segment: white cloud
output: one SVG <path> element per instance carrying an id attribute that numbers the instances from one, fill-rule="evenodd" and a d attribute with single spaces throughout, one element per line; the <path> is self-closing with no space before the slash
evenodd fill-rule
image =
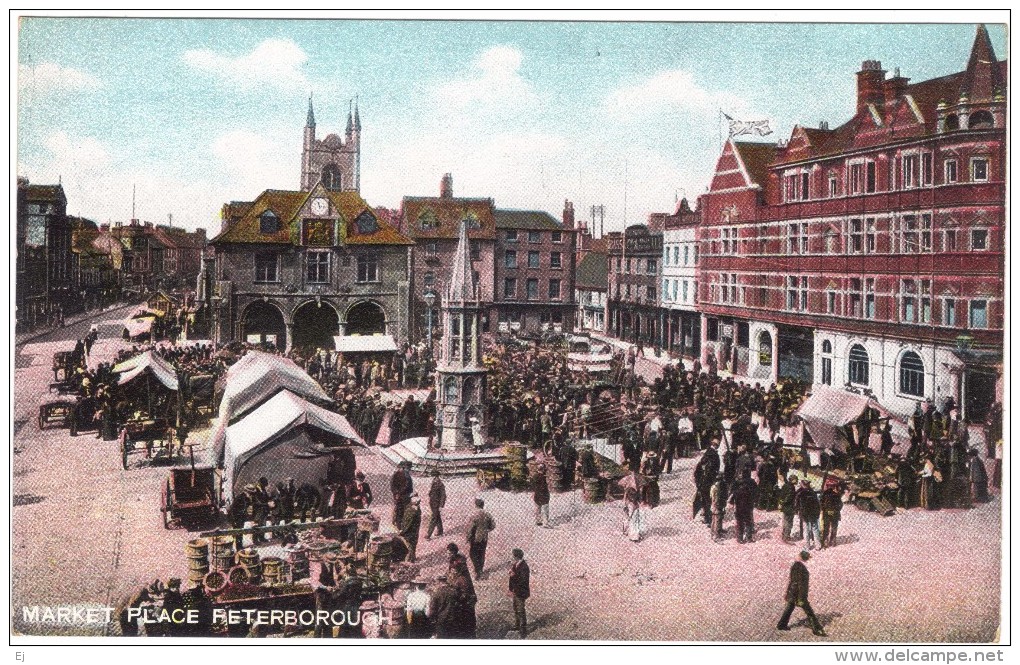
<path id="1" fill-rule="evenodd" d="M 46 138 L 44 145 L 51 155 L 53 163 L 62 165 L 68 172 L 83 176 L 93 175 L 101 172 L 108 167 L 110 160 L 109 152 L 101 142 L 91 137 L 73 138 L 63 131 L 58 131 Z"/>
<path id="2" fill-rule="evenodd" d="M 18 78 L 19 90 L 22 103 L 30 103 L 33 99 L 53 93 L 100 89 L 102 83 L 93 76 L 82 70 L 71 67 L 63 67 L 57 64 L 49 62 L 44 62 L 36 65 L 18 64 Z"/>
<path id="3" fill-rule="evenodd" d="M 216 138 L 211 145 L 211 152 L 234 189 L 232 195 L 253 197 L 265 189 L 273 188 L 280 189 L 295 188 L 299 185 L 300 165 L 294 137 L 276 137 L 244 130 L 232 130 Z"/>
<path id="4" fill-rule="evenodd" d="M 307 54 L 291 39 L 267 39 L 259 44 L 250 52 L 234 57 L 223 55 L 209 49 L 186 50 L 183 57 L 184 62 L 193 68 L 220 79 L 226 83 L 246 89 L 253 89 L 264 84 L 283 89 L 306 88 L 310 85 L 302 68 L 308 59 Z"/>
<path id="5" fill-rule="evenodd" d="M 621 87 L 609 94 L 603 101 L 603 109 L 612 117 L 621 121 L 633 121 L 642 120 L 668 112 L 685 112 L 699 114 L 718 111 L 721 107 L 732 115 L 748 113 L 748 104 L 737 95 L 724 91 L 711 91 L 699 85 L 690 71 L 678 69 L 664 71 L 635 84 Z"/>
<path id="6" fill-rule="evenodd" d="M 523 59 L 523 53 L 514 47 L 502 45 L 489 48 L 476 58 L 469 73 L 439 86 L 436 92 L 438 100 L 445 110 L 464 110 L 478 106 L 492 110 L 520 107 L 534 102 L 537 96 L 531 84 L 521 76 L 520 69 Z"/>

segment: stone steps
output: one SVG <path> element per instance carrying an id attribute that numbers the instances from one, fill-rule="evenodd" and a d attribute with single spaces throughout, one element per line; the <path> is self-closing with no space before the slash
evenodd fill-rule
<path id="1" fill-rule="evenodd" d="M 470 451 L 440 451 L 427 449 L 427 438 L 417 437 L 402 441 L 388 447 L 372 447 L 378 454 L 395 466 L 404 461 L 409 461 L 413 472 L 426 473 L 438 468 L 443 475 L 473 475 L 478 468 L 505 464 L 506 459 L 502 452 L 494 451 L 475 454 Z"/>

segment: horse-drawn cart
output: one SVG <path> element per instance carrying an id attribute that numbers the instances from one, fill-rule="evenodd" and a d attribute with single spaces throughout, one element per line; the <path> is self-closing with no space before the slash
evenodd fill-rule
<path id="1" fill-rule="evenodd" d="M 217 515 L 219 507 L 217 488 L 217 470 L 212 467 L 190 467 L 172 468 L 162 489 L 161 506 L 164 527 L 170 530 L 172 522 L 184 525 L 189 522 L 198 522 L 212 519 Z"/>
<path id="2" fill-rule="evenodd" d="M 157 446 L 170 458 L 173 448 L 173 431 L 164 420 L 152 419 L 145 420 L 131 420 L 127 421 L 121 431 L 119 439 L 123 470 L 127 470 L 129 453 L 145 451 L 147 459 L 153 456 L 153 449 Z"/>
<path id="3" fill-rule="evenodd" d="M 38 424 L 40 431 L 49 427 L 57 427 L 62 428 L 69 427 L 74 414 L 76 404 L 74 400 L 66 399 L 58 399 L 45 402 L 39 406 Z"/>

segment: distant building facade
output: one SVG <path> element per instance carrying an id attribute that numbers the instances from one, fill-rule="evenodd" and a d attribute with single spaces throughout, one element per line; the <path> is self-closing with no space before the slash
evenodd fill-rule
<path id="1" fill-rule="evenodd" d="M 67 201 L 62 185 L 36 185 L 23 178 L 17 180 L 16 260 L 15 291 L 16 321 L 19 326 L 34 326 L 46 322 L 57 309 L 67 312 L 76 311 L 78 298 L 74 290 L 73 277 L 72 229 L 67 216 Z"/>
<path id="2" fill-rule="evenodd" d="M 663 229 L 661 301 L 665 316 L 662 333 L 667 349 L 686 356 L 696 357 L 700 351 L 700 315 L 697 309 L 697 283 L 698 247 L 696 232 L 699 221 L 699 214 L 691 209 L 686 198 L 682 198 L 673 214 L 654 214 Z"/>
<path id="3" fill-rule="evenodd" d="M 609 292 L 607 319 L 612 334 L 622 340 L 653 346 L 661 346 L 665 341 L 662 336 L 664 314 L 660 309 L 659 290 L 661 278 L 660 265 L 663 253 L 663 232 L 660 219 L 653 217 L 648 225 L 636 224 L 628 226 L 623 233 L 615 232 L 606 234 L 608 246 L 608 282 Z"/>

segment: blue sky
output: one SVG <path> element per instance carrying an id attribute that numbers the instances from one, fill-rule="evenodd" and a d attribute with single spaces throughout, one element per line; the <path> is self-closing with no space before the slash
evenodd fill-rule
<path id="1" fill-rule="evenodd" d="M 154 19 L 21 18 L 18 47 L 18 174 L 40 183 L 63 181 L 71 212 L 102 221 L 125 221 L 131 217 L 132 184 L 137 186 L 137 217 L 163 223 L 171 212 L 177 225 L 218 229 L 220 204 L 228 200 L 250 200 L 265 188 L 298 188 L 301 140 L 309 91 L 314 95 L 318 134 L 343 133 L 350 98 L 358 96 L 363 124 L 361 194 L 374 206 L 398 207 L 403 195 L 436 195 L 442 173 L 453 172 L 455 195 L 493 197 L 499 207 L 544 209 L 558 217 L 566 198 L 581 212 L 604 203 L 607 230 L 645 219 L 649 212 L 673 209 L 677 192 L 693 200 L 707 186 L 720 146 L 719 108 L 740 119 L 768 119 L 776 132 L 768 139 L 786 139 L 795 124 L 842 123 L 855 104 L 855 73 L 864 59 L 875 59 L 917 82 L 964 69 L 974 36 L 975 24 L 807 24 Z M 1006 27 L 988 25 L 998 58 L 1006 57 Z"/>

